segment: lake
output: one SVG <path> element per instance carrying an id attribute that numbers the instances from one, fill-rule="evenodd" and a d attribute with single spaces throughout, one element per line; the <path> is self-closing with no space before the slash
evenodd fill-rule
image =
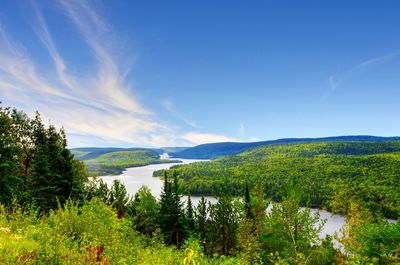
<path id="1" fill-rule="evenodd" d="M 162 169 L 167 169 L 175 165 L 184 164 L 188 164 L 196 162 L 207 161 L 207 160 L 184 159 L 174 158 L 173 159 L 182 161 L 182 163 L 173 163 L 155 164 L 139 167 L 127 168 L 121 175 L 113 176 L 105 176 L 101 177 L 110 187 L 115 179 L 120 180 L 126 186 L 127 192 L 133 196 L 139 189 L 142 185 L 146 185 L 151 191 L 156 198 L 159 198 L 162 190 L 163 182 L 160 178 L 153 177 L 153 172 Z M 321 219 L 325 219 L 327 220 L 321 235 L 323 238 L 326 234 L 333 235 L 337 231 L 345 224 L 345 217 L 338 215 L 333 215 L 325 210 L 312 209 L 311 212 L 319 212 Z M 201 198 L 197 196 L 192 196 L 192 201 L 195 207 Z M 208 196 L 204 197 L 212 203 L 216 203 L 216 198 Z M 167 153 L 160 156 L 163 159 L 168 159 Z M 184 195 L 184 200 L 187 200 Z"/>

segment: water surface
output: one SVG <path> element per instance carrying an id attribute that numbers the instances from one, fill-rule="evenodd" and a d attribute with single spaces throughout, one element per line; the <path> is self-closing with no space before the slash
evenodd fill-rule
<path id="1" fill-rule="evenodd" d="M 139 167 L 127 168 L 121 175 L 113 176 L 105 176 L 101 177 L 110 187 L 113 181 L 117 179 L 121 181 L 126 187 L 128 193 L 133 196 L 138 191 L 141 186 L 146 185 L 151 191 L 154 196 L 159 199 L 164 181 L 157 177 L 153 177 L 153 172 L 162 169 L 167 169 L 175 165 L 184 164 L 188 164 L 196 162 L 207 161 L 207 160 L 184 159 L 176 158 L 172 159 L 182 161 L 182 163 L 172 163 L 156 164 Z M 311 212 L 319 212 L 321 219 L 326 219 L 326 223 L 321 234 L 322 238 L 327 234 L 332 235 L 340 229 L 345 223 L 345 217 L 338 215 L 333 215 L 327 211 L 315 209 L 311 209 Z M 198 205 L 200 197 L 196 196 L 192 196 L 192 201 L 194 206 Z M 216 198 L 209 196 L 204 197 L 212 203 L 217 202 Z M 170 157 L 166 154 L 159 156 L 163 159 L 167 159 Z M 183 195 L 183 200 L 187 200 L 187 197 Z"/>

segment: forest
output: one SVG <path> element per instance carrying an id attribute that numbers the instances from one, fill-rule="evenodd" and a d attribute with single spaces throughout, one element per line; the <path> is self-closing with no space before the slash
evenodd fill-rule
<path id="1" fill-rule="evenodd" d="M 396 143 L 371 144 L 367 143 L 326 143 L 283 146 L 260 147 L 240 155 L 221 158 L 215 161 L 178 167 L 161 173 L 164 183 L 160 200 L 156 199 L 144 185 L 134 196 L 130 196 L 121 182 L 116 181 L 109 187 L 99 177 L 90 178 L 85 165 L 74 157 L 68 147 L 64 130 L 43 123 L 38 112 L 32 119 L 19 110 L 0 107 L 0 264 L 283 264 L 398 264 L 400 260 L 400 223 L 389 223 L 382 215 L 397 217 L 398 212 L 398 153 L 400 146 Z M 347 223 L 339 234 L 323 238 L 319 235 L 324 224 L 318 214 L 312 214 L 308 208 L 301 208 L 302 204 L 336 207 L 347 217 Z M 219 200 L 213 205 L 203 198 L 197 207 L 192 206 L 190 197 L 184 202 L 182 193 L 201 193 L 212 192 Z M 334 242 L 338 242 L 342 247 L 337 249 Z M 328 177 L 334 178 L 330 183 Z"/>
<path id="2" fill-rule="evenodd" d="M 363 135 L 352 135 L 348 136 L 340 136 L 317 138 L 286 138 L 274 140 L 254 142 L 228 142 L 212 143 L 202 144 L 181 150 L 175 150 L 169 153 L 171 156 L 175 157 L 193 159 L 214 159 L 222 156 L 235 155 L 246 151 L 254 147 L 271 145 L 284 144 L 303 143 L 326 142 L 350 142 L 354 141 L 361 142 L 389 142 L 400 141 L 400 137 L 382 137 Z"/>
<path id="3" fill-rule="evenodd" d="M 264 146 L 255 148 L 238 155 L 222 157 L 212 161 L 176 166 L 171 170 L 176 171 L 182 180 L 187 194 L 208 195 L 216 194 L 221 186 L 226 187 L 232 195 L 237 196 L 241 194 L 246 182 L 252 187 L 258 184 L 262 184 L 268 197 L 275 201 L 279 201 L 295 192 L 302 206 L 326 209 L 334 213 L 345 215 L 349 210 L 350 206 L 353 201 L 374 212 L 390 218 L 398 218 L 400 211 L 400 142 L 322 142 L 318 143 L 302 143 Z M 158 171 L 153 174 L 158 176 L 164 172 Z"/>
<path id="4" fill-rule="evenodd" d="M 121 174 L 126 168 L 131 167 L 145 166 L 151 164 L 165 163 L 180 162 L 176 160 L 160 159 L 159 154 L 161 150 L 138 148 L 131 148 L 127 149 L 123 148 L 79 148 L 71 150 L 76 158 L 82 161 L 86 165 L 89 172 L 98 176 L 113 175 Z"/>

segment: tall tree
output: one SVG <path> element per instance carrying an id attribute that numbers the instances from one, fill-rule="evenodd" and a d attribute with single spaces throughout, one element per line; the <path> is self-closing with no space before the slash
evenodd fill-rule
<path id="1" fill-rule="evenodd" d="M 179 188 L 179 180 L 175 172 L 172 181 L 170 180 L 168 175 L 165 172 L 164 179 L 164 183 L 162 191 L 160 198 L 160 227 L 164 235 L 166 243 L 176 245 L 178 248 L 184 240 L 184 231 L 183 222 L 184 214 L 182 208 L 181 198 L 181 194 Z"/>
<path id="2" fill-rule="evenodd" d="M 135 195 L 134 201 L 133 199 L 132 204 L 133 209 L 131 211 L 133 216 L 132 217 L 134 221 L 135 226 L 138 231 L 150 236 L 155 232 L 158 227 L 159 210 L 159 206 L 157 201 L 150 191 L 147 186 L 142 186 Z"/>
<path id="3" fill-rule="evenodd" d="M 211 225 L 211 232 L 213 247 L 215 250 L 224 255 L 233 254 L 235 248 L 237 243 L 237 231 L 240 219 L 240 209 L 235 203 L 230 195 L 226 191 L 218 197 L 218 202 L 215 204 L 210 204 L 209 208 L 209 212 Z"/>
<path id="4" fill-rule="evenodd" d="M 191 199 L 191 198 L 190 194 L 188 197 L 186 210 L 185 213 L 185 230 L 187 234 L 187 236 L 189 236 L 194 233 L 195 228 L 195 224 L 194 211 Z"/>
<path id="5" fill-rule="evenodd" d="M 126 189 L 125 185 L 118 180 L 114 180 L 113 185 L 111 188 L 110 195 L 110 202 L 112 206 L 116 209 L 118 214 L 118 218 L 121 218 L 125 216 L 127 211 L 127 204 L 129 203 L 130 199 L 130 198 L 126 190 Z"/>
<path id="6" fill-rule="evenodd" d="M 195 229 L 198 235 L 200 241 L 203 246 L 203 250 L 206 251 L 207 230 L 208 217 L 208 213 L 207 202 L 204 197 L 205 196 L 201 196 L 201 198 L 195 212 Z"/>

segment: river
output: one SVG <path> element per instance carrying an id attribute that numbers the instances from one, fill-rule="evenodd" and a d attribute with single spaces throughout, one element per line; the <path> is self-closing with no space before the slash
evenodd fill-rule
<path id="1" fill-rule="evenodd" d="M 167 169 L 175 165 L 184 164 L 188 164 L 196 162 L 205 161 L 207 160 L 184 159 L 174 158 L 173 159 L 182 161 L 182 163 L 171 163 L 155 164 L 139 167 L 127 168 L 122 174 L 115 176 L 105 176 L 101 177 L 110 187 L 114 180 L 118 179 L 126 186 L 127 192 L 133 196 L 138 191 L 141 186 L 146 185 L 151 191 L 156 198 L 159 198 L 162 190 L 163 182 L 160 178 L 153 177 L 153 172 L 162 169 Z M 327 234 L 332 235 L 340 229 L 345 223 L 345 217 L 338 215 L 333 215 L 325 210 L 312 209 L 311 212 L 319 212 L 321 219 L 326 219 L 326 223 L 321 234 L 322 238 Z M 194 207 L 198 204 L 200 197 L 192 196 L 192 200 Z M 214 197 L 207 196 L 206 199 L 212 203 L 217 202 Z M 168 159 L 168 154 L 163 154 L 160 158 Z M 187 200 L 184 195 L 184 200 Z"/>

